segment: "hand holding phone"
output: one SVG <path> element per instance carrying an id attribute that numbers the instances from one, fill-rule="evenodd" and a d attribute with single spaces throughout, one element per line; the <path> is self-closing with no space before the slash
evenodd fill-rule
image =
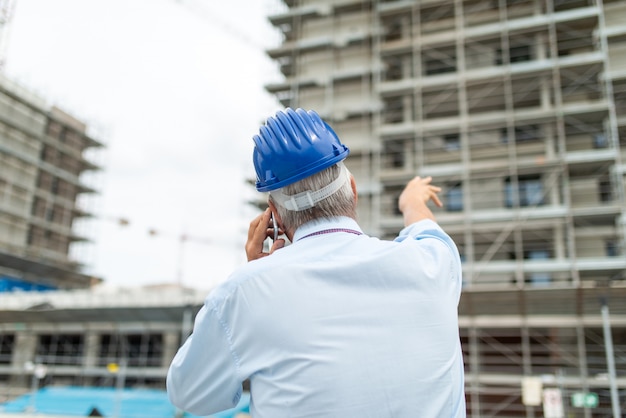
<path id="1" fill-rule="evenodd" d="M 245 247 L 246 254 L 249 261 L 255 260 L 267 256 L 277 249 L 282 248 L 285 244 L 285 239 L 278 237 L 283 233 L 269 208 L 268 208 L 251 222 L 249 228 L 247 241 Z M 265 241 L 268 239 L 274 238 L 272 243 L 269 244 L 269 253 Z"/>

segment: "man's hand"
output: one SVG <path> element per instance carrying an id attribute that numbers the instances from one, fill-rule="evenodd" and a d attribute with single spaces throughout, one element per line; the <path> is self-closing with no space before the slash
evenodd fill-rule
<path id="1" fill-rule="evenodd" d="M 426 203 L 431 200 L 439 207 L 444 206 L 437 195 L 441 190 L 441 188 L 430 184 L 432 179 L 431 177 L 422 178 L 418 176 L 410 181 L 405 187 L 399 198 L 398 203 L 399 210 L 403 213 L 405 226 L 406 226 L 424 219 L 429 219 L 436 220 Z"/>
<path id="2" fill-rule="evenodd" d="M 272 246 L 269 253 L 263 252 L 263 242 L 269 237 L 273 237 L 274 231 L 270 221 L 271 212 L 269 208 L 250 222 L 247 241 L 245 248 L 248 261 L 255 260 L 269 255 L 278 249 L 284 247 L 285 243 L 285 239 L 277 239 Z"/>

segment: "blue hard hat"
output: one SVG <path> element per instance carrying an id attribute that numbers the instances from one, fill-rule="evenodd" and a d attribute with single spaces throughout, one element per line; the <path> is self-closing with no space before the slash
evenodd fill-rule
<path id="1" fill-rule="evenodd" d="M 277 112 L 275 116 L 268 118 L 265 125 L 260 128 L 260 133 L 252 138 L 255 144 L 253 155 L 253 161 L 257 176 L 256 189 L 261 192 L 272 191 L 296 182 L 311 175 L 321 171 L 345 159 L 349 153 L 349 149 L 341 143 L 333 129 L 321 119 L 315 111 L 309 110 L 287 108 L 283 111 Z"/>

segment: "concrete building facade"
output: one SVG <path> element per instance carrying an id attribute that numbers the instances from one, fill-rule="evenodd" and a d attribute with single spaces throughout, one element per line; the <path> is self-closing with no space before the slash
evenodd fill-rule
<path id="1" fill-rule="evenodd" d="M 88 134 L 86 124 L 47 102 L 41 97 L 4 76 L 0 77 L 0 401 L 21 393 L 31 386 L 25 364 L 33 362 L 45 347 L 68 347 L 77 342 L 75 338 L 66 338 L 54 321 L 55 315 L 50 313 L 53 305 L 48 302 L 30 304 L 22 309 L 31 312 L 26 319 L 12 307 L 21 296 L 44 296 L 43 290 L 88 288 L 100 280 L 83 273 L 81 263 L 71 255 L 71 245 L 88 239 L 76 230 L 75 223 L 79 219 L 91 216 L 79 197 L 85 194 L 95 193 L 94 189 L 86 185 L 83 177 L 86 172 L 100 169 L 87 154 L 88 149 L 99 149 L 103 145 Z"/>
<path id="2" fill-rule="evenodd" d="M 100 169 L 86 154 L 87 150 L 101 148 L 102 144 L 87 134 L 87 125 L 3 76 L 0 80 L 0 191 L 0 275 L 3 290 L 9 290 L 14 286 L 22 288 L 84 288 L 92 284 L 93 278 L 81 273 L 81 264 L 71 258 L 70 245 L 87 239 L 74 228 L 76 219 L 90 216 L 89 212 L 79 201 L 80 196 L 96 192 L 83 181 L 84 173 Z"/>
<path id="3" fill-rule="evenodd" d="M 360 222 L 372 236 L 392 237 L 403 225 L 396 201 L 405 183 L 415 175 L 431 176 L 442 189 L 444 208 L 434 211 L 440 223 L 456 241 L 463 259 L 464 289 L 460 307 L 462 341 L 465 353 L 468 415 L 474 417 L 542 416 L 543 406 L 523 399 L 523 382 L 538 381 L 542 389 L 557 389 L 567 416 L 609 416 L 619 404 L 626 410 L 626 203 L 625 199 L 626 107 L 626 4 L 622 1 L 566 0 L 403 0 L 374 1 L 288 0 L 268 19 L 283 34 L 282 44 L 268 51 L 283 76 L 266 87 L 285 106 L 315 109 L 329 121 L 352 152 L 346 163 L 357 179 Z M 597 395 L 598 406 L 575 406 L 580 393 Z M 613 361 L 605 354 L 607 342 L 603 318 L 610 319 Z"/>
<path id="4" fill-rule="evenodd" d="M 75 386 L 164 389 L 167 369 L 178 348 L 191 331 L 195 315 L 202 304 L 208 291 L 179 288 L 175 286 L 109 290 L 101 288 L 30 292 L 0 293 L 0 403 L 42 387 Z"/>

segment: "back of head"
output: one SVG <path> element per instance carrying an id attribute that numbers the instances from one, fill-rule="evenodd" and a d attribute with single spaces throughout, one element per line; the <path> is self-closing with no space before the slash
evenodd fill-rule
<path id="1" fill-rule="evenodd" d="M 349 149 L 341 143 L 334 130 L 313 111 L 309 110 L 287 108 L 268 119 L 258 134 L 252 138 L 255 144 L 253 160 L 257 176 L 256 187 L 258 191 L 268 192 L 286 226 L 294 229 L 305 222 L 322 217 L 345 216 L 356 217 L 356 204 L 350 182 L 350 176 L 342 162 L 349 155 Z"/>
<path id="2" fill-rule="evenodd" d="M 307 222 L 322 218 L 345 216 L 356 219 L 356 200 L 351 186 L 349 174 L 343 163 L 339 163 L 285 187 L 276 192 L 270 192 L 270 198 L 275 204 L 278 212 L 284 224 L 295 230 L 301 225 Z M 338 189 L 327 197 L 317 202 L 314 206 L 299 210 L 293 210 L 287 209 L 278 196 L 295 196 L 305 194 L 309 191 L 321 190 L 335 181 L 341 181 Z"/>

